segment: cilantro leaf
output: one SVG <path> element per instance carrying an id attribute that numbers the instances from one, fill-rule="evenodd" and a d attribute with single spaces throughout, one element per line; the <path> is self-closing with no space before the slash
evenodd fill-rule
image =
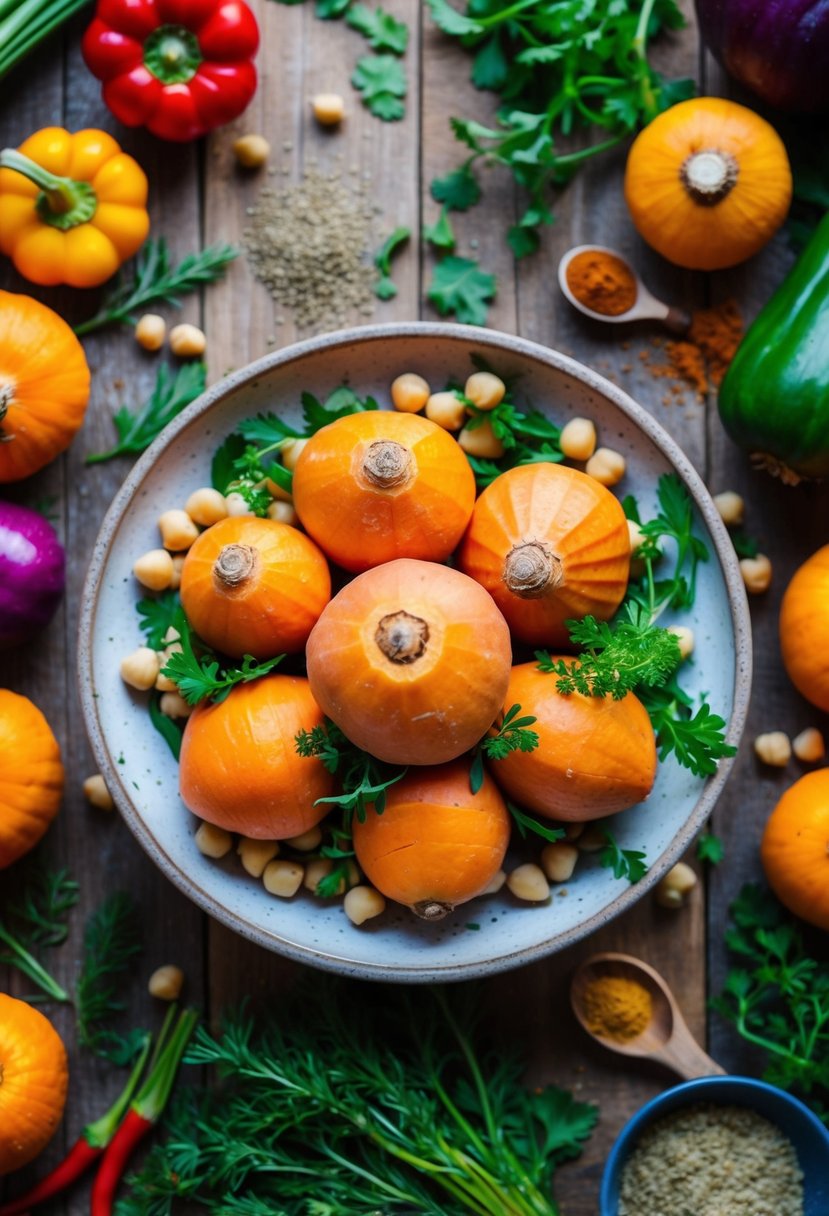
<path id="1" fill-rule="evenodd" d="M 90 454 L 85 457 L 85 463 L 90 464 L 107 461 L 117 456 L 137 454 L 144 451 L 170 422 L 205 390 L 206 382 L 206 368 L 202 362 L 184 362 L 172 375 L 166 364 L 159 367 L 154 388 L 146 402 L 135 411 L 124 405 L 114 414 L 113 419 L 119 441 L 113 448 L 101 453 Z"/>
<path id="2" fill-rule="evenodd" d="M 448 209 L 445 204 L 441 209 L 438 220 L 433 225 L 424 225 L 422 231 L 423 238 L 438 249 L 452 251 L 455 247 L 456 240 L 448 213 Z"/>
<path id="3" fill-rule="evenodd" d="M 374 257 L 374 263 L 379 273 L 379 277 L 373 289 L 378 298 L 389 299 L 397 295 L 398 288 L 391 278 L 391 260 L 395 253 L 409 240 L 411 233 L 409 228 L 403 227 L 397 227 L 385 241 Z"/>
<path id="4" fill-rule="evenodd" d="M 540 1150 L 544 1158 L 550 1159 L 556 1165 L 580 1155 L 583 1143 L 589 1138 L 598 1121 L 599 1109 L 596 1105 L 577 1101 L 569 1092 L 550 1085 L 543 1088 L 528 1091 L 526 1100 L 531 1114 L 540 1127 Z"/>
<path id="5" fill-rule="evenodd" d="M 182 697 L 191 705 L 196 705 L 207 699 L 219 704 L 225 699 L 235 685 L 253 680 L 270 673 L 285 656 L 281 655 L 260 662 L 250 655 L 245 655 L 240 665 L 228 665 L 222 668 L 219 661 L 211 651 L 200 643 L 197 656 L 192 633 L 183 610 L 179 608 L 174 624 L 180 635 L 181 651 L 171 654 L 162 670 L 163 674 L 175 682 Z"/>
<path id="6" fill-rule="evenodd" d="M 710 832 L 705 832 L 698 839 L 696 845 L 696 855 L 699 860 L 714 865 L 719 864 L 723 859 L 725 852 L 722 840 Z"/>
<path id="7" fill-rule="evenodd" d="M 480 186 L 468 162 L 441 178 L 436 178 L 431 182 L 430 191 L 435 201 L 445 204 L 448 210 L 466 211 L 478 202 L 481 196 Z"/>
<path id="8" fill-rule="evenodd" d="M 518 259 L 528 256 L 536 251 L 539 247 L 540 239 L 535 228 L 525 226 L 518 224 L 510 227 L 507 234 L 507 241 L 514 255 Z"/>
<path id="9" fill-rule="evenodd" d="M 237 461 L 243 454 L 247 445 L 245 439 L 241 434 L 233 433 L 227 437 L 215 452 L 211 463 L 211 485 L 222 493 L 226 492 L 228 486 L 235 476 L 235 466 Z"/>
<path id="10" fill-rule="evenodd" d="M 736 749 L 725 742 L 725 721 L 703 702 L 694 713 L 690 699 L 672 678 L 663 687 L 640 690 L 639 696 L 648 712 L 656 734 L 660 761 L 673 752 L 679 764 L 701 778 L 715 774 L 720 759 L 735 755 Z"/>
<path id="11" fill-rule="evenodd" d="M 355 3 L 346 12 L 346 23 L 363 34 L 373 48 L 381 51 L 385 50 L 399 56 L 404 55 L 407 48 L 409 33 L 407 25 L 379 7 L 372 11 L 361 3 Z"/>
<path id="12" fill-rule="evenodd" d="M 362 95 L 363 104 L 376 116 L 386 121 L 396 121 L 404 118 L 405 108 L 402 99 L 407 95 L 407 85 L 405 75 L 398 59 L 391 55 L 369 55 L 358 60 L 350 82 Z"/>
<path id="13" fill-rule="evenodd" d="M 428 298 L 440 315 L 445 316 L 453 313 L 459 322 L 475 325 L 486 325 L 488 304 L 496 294 L 496 280 L 494 275 L 482 271 L 477 262 L 450 255 L 435 266 L 432 282 L 428 290 Z"/>
<path id="14" fill-rule="evenodd" d="M 623 850 L 619 845 L 614 835 L 608 830 L 604 830 L 604 837 L 607 843 L 598 856 L 599 863 L 602 867 L 610 869 L 616 879 L 627 878 L 631 884 L 635 884 L 647 873 L 646 856 L 645 852 L 634 850 Z"/>
<path id="15" fill-rule="evenodd" d="M 151 649 L 159 651 L 166 645 L 165 636 L 170 628 L 174 627 L 180 607 L 180 600 L 177 591 L 168 590 L 162 592 L 153 598 L 146 597 L 137 602 L 136 607 L 140 619 L 140 627 L 145 636 L 145 643 Z"/>
<path id="16" fill-rule="evenodd" d="M 322 20 L 329 20 L 338 18 L 346 14 L 353 0 L 316 0 L 315 11 L 318 18 Z M 283 0 L 281 2 L 296 3 L 298 0 Z"/>
<path id="17" fill-rule="evenodd" d="M 340 794 L 318 799 L 318 804 L 328 804 L 341 808 L 344 813 L 342 835 L 350 837 L 351 815 L 356 814 L 359 821 L 364 821 L 370 805 L 378 815 L 384 812 L 386 791 L 405 776 L 407 769 L 384 764 L 352 744 L 333 722 L 327 719 L 324 724 L 298 733 L 295 738 L 296 751 L 302 758 L 318 757 L 330 773 L 337 774 L 342 790 Z"/>
<path id="18" fill-rule="evenodd" d="M 485 30 L 486 26 L 473 18 L 464 15 L 452 6 L 448 0 L 427 0 L 435 24 L 444 32 L 453 36 L 462 37 L 471 34 L 479 34 Z"/>

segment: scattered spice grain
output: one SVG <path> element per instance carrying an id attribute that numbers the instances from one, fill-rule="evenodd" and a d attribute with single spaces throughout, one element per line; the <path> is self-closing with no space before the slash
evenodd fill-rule
<path id="1" fill-rule="evenodd" d="M 638 1141 L 622 1171 L 618 1216 L 677 1216 L 687 1213 L 697 1216 L 803 1216 L 803 1178 L 792 1143 L 777 1127 L 748 1108 L 729 1106 L 699 1105 L 675 1112 L 649 1126 Z"/>
<path id="2" fill-rule="evenodd" d="M 641 351 L 639 357 L 654 378 L 666 378 L 690 384 L 701 400 L 720 384 L 741 340 L 744 330 L 742 315 L 735 301 L 730 299 L 713 308 L 694 311 L 692 315 L 692 323 L 686 338 L 664 342 L 660 339 L 654 339 L 653 346 L 665 354 L 668 363 L 654 363 L 648 351 Z M 682 394 L 678 385 L 672 391 L 676 397 Z"/>
<path id="3" fill-rule="evenodd" d="M 646 988 L 631 978 L 615 975 L 602 975 L 593 979 L 586 985 L 583 996 L 584 1016 L 588 1027 L 594 1034 L 620 1042 L 626 1042 L 639 1036 L 648 1025 L 652 1012 L 652 998 Z"/>
<path id="4" fill-rule="evenodd" d="M 573 257 L 567 265 L 566 280 L 571 292 L 584 306 L 602 315 L 617 316 L 629 311 L 636 302 L 637 294 L 636 279 L 625 262 L 617 256 L 598 250 L 586 250 Z"/>

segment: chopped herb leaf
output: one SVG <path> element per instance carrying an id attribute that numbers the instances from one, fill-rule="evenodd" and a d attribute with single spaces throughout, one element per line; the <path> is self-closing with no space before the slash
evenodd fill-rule
<path id="1" fill-rule="evenodd" d="M 405 74 L 398 59 L 391 55 L 370 55 L 359 59 L 351 78 L 351 83 L 362 95 L 363 104 L 376 116 L 386 121 L 396 121 L 403 118 L 405 109 L 402 99 L 406 97 L 407 87 Z"/>
<path id="2" fill-rule="evenodd" d="M 355 3 L 346 12 L 346 23 L 364 35 L 374 50 L 387 51 L 399 56 L 404 55 L 407 48 L 409 33 L 407 25 L 379 7 L 373 10 L 360 3 Z"/>
<path id="3" fill-rule="evenodd" d="M 441 208 L 438 220 L 433 225 L 424 225 L 422 232 L 423 238 L 437 248 L 443 250 L 452 251 L 455 247 L 456 241 L 446 205 Z"/>
<path id="4" fill-rule="evenodd" d="M 196 705 L 205 700 L 221 703 L 237 684 L 249 682 L 268 674 L 280 663 L 285 656 L 281 655 L 260 662 L 250 655 L 245 655 L 240 665 L 221 666 L 218 658 L 202 643 L 198 642 L 199 654 L 195 652 L 194 639 L 184 612 L 180 609 L 176 615 L 174 626 L 179 631 L 182 650 L 169 656 L 162 673 L 175 682 L 182 697 L 191 705 Z"/>
<path id="5" fill-rule="evenodd" d="M 410 229 L 403 227 L 397 227 L 385 241 L 374 257 L 374 264 L 379 273 L 379 277 L 373 289 L 379 299 L 390 299 L 397 295 L 398 288 L 391 278 L 391 259 L 409 239 L 411 234 Z"/>
<path id="6" fill-rule="evenodd" d="M 609 830 L 604 830 L 604 837 L 607 842 L 606 847 L 601 850 L 598 856 L 599 863 L 602 867 L 610 869 L 616 879 L 626 878 L 631 884 L 635 884 L 647 873 L 646 854 L 640 851 L 632 850 L 625 850 L 620 847 L 615 837 Z"/>
<path id="7" fill-rule="evenodd" d="M 173 627 L 180 608 L 180 599 L 177 591 L 167 590 L 152 598 L 144 598 L 138 601 L 136 607 L 140 620 L 140 627 L 145 636 L 145 643 L 151 649 L 159 651 L 166 645 L 165 637 L 169 629 Z"/>
<path id="8" fill-rule="evenodd" d="M 204 391 L 206 384 L 206 368 L 201 362 L 185 362 L 173 375 L 165 364 L 159 367 L 154 388 L 146 402 L 135 411 L 124 405 L 112 416 L 119 441 L 114 447 L 102 453 L 89 454 L 84 458 L 87 464 L 104 462 L 118 456 L 138 454 L 146 449 L 178 414 Z"/>
<path id="9" fill-rule="evenodd" d="M 435 266 L 432 282 L 428 290 L 428 298 L 440 315 L 454 314 L 459 322 L 475 325 L 485 325 L 487 320 L 488 304 L 494 298 L 496 291 L 496 280 L 494 275 L 482 271 L 477 262 L 450 255 Z"/>
<path id="10" fill-rule="evenodd" d="M 723 843 L 720 838 L 710 832 L 705 832 L 698 839 L 696 843 L 696 855 L 699 860 L 714 865 L 719 864 L 723 859 L 725 851 Z"/>

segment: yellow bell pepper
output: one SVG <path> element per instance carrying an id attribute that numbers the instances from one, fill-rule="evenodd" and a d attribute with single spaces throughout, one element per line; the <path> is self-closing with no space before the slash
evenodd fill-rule
<path id="1" fill-rule="evenodd" d="M 32 134 L 19 148 L 0 151 L 0 253 L 10 257 L 19 273 L 31 282 L 50 287 L 62 283 L 77 287 L 95 287 L 111 277 L 123 262 L 135 254 L 149 233 L 149 218 L 146 207 L 148 183 L 142 168 L 104 131 L 89 129 L 72 134 L 61 128 L 49 127 Z"/>

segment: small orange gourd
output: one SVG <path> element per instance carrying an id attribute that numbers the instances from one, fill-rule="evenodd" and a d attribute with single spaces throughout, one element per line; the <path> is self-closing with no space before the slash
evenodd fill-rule
<path id="1" fill-rule="evenodd" d="M 766 824 L 761 844 L 761 859 L 767 879 L 777 897 L 794 914 L 825 931 L 829 931 L 829 769 L 824 768 L 801 777 L 780 799 Z"/>
<path id="2" fill-rule="evenodd" d="M 632 692 L 619 701 L 608 697 L 590 697 L 576 693 L 564 695 L 557 691 L 555 675 L 540 672 L 534 662 L 514 666 L 504 706 L 519 703 L 523 714 L 534 715 L 537 720 L 532 729 L 539 734 L 539 746 L 529 753 L 515 752 L 490 764 L 490 771 L 508 798 L 547 818 L 575 822 L 589 820 L 616 813 L 645 800 L 652 788 L 656 777 L 657 759 L 654 734 L 647 711 Z"/>
<path id="3" fill-rule="evenodd" d="M 324 610 L 309 639 L 306 651 L 308 678 L 315 697 L 325 714 L 360 748 L 389 763 L 426 765 L 450 761 L 472 747 L 488 730 L 502 706 L 510 673 L 511 652 L 508 627 L 489 594 L 459 571 L 428 562 L 402 559 L 369 570 L 346 585 Z"/>
<path id="4" fill-rule="evenodd" d="M 814 705 L 825 711 L 829 711 L 829 544 L 816 552 L 796 571 L 785 592 L 781 606 L 779 628 L 782 657 L 787 672 L 798 691 Z"/>
<path id="5" fill-rule="evenodd" d="M 58 811 L 64 786 L 64 772 L 58 743 L 42 712 L 27 698 L 5 689 L 0 689 L 0 870 L 12 864 L 38 843 Z"/>
<path id="6" fill-rule="evenodd" d="M 720 98 L 702 97 L 684 101 L 661 113 L 640 132 L 629 151 L 623 190 L 634 224 L 647 243 L 675 265 L 709 271 L 736 265 L 757 253 L 785 220 L 792 194 L 792 176 L 784 144 L 770 124 L 748 108 Z"/>
<path id="7" fill-rule="evenodd" d="M 591 614 L 600 619 L 610 619 L 625 594 L 629 575 L 630 545 L 627 522 L 619 501 L 598 481 L 577 470 L 557 464 L 543 463 L 516 467 L 500 475 L 479 496 L 459 554 L 459 567 L 491 593 L 516 638 L 535 646 L 565 646 L 569 640 L 564 621 Z"/>
<path id="8" fill-rule="evenodd" d="M 454 763 L 410 771 L 403 779 L 388 789 L 382 815 L 369 808 L 364 822 L 353 821 L 353 838 L 357 860 L 370 882 L 388 898 L 411 907 L 416 914 L 427 920 L 439 920 L 455 907 L 484 892 L 500 868 L 510 839 L 510 816 L 495 783 L 488 775 L 475 795 L 471 792 L 469 761 L 459 760 Z"/>
<path id="9" fill-rule="evenodd" d="M 179 782 L 182 800 L 193 813 L 216 826 L 254 838 L 274 840 L 300 835 L 318 823 L 328 811 L 327 805 L 314 805 L 318 799 L 330 796 L 334 790 L 334 778 L 317 758 L 299 757 L 294 743 L 297 734 L 323 724 L 323 716 L 304 677 L 271 675 L 235 687 L 222 703 L 198 706 L 188 720 L 181 745 Z"/>
<path id="10" fill-rule="evenodd" d="M 40 1154 L 56 1131 L 63 1115 L 68 1087 L 67 1055 L 63 1043 L 52 1025 L 44 1015 L 23 1001 L 0 992 L 0 1177 L 19 1169 Z"/>
<path id="11" fill-rule="evenodd" d="M 220 521 L 201 533 L 189 550 L 182 569 L 180 595 L 188 621 L 202 639 L 220 652 L 239 658 L 249 653 L 259 660 L 301 650 L 331 593 L 330 573 L 324 556 L 310 539 L 290 525 L 266 519 L 236 515 Z"/>
<path id="12" fill-rule="evenodd" d="M 393 559 L 406 557 L 441 562 L 456 548 L 471 514 L 475 498 L 475 479 L 466 456 L 446 430 L 418 415 L 385 411 L 363 412 L 343 417 L 320 430 L 305 443 L 293 474 L 293 501 L 303 526 L 333 561 L 351 572 L 361 572 Z"/>
<path id="13" fill-rule="evenodd" d="M 82 346 L 68 324 L 47 306 L 27 296 L 0 291 L 0 483 L 17 481 L 39 470 L 66 449 L 83 421 L 90 390 L 90 374 Z"/>

